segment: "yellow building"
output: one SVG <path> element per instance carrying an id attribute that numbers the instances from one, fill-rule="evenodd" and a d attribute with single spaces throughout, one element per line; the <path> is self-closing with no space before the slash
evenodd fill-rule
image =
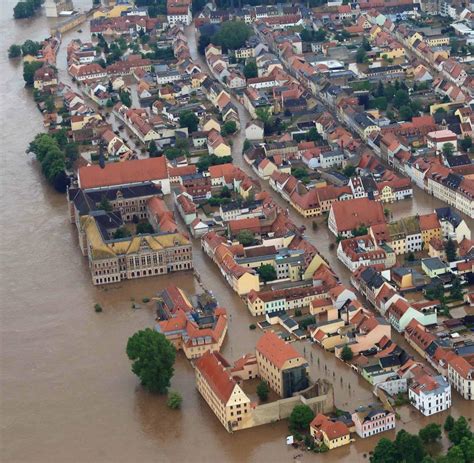
<path id="1" fill-rule="evenodd" d="M 381 57 L 386 60 L 391 59 L 401 58 L 401 57 L 405 56 L 405 49 L 401 46 L 396 48 L 384 49 L 381 53 Z"/>
<path id="2" fill-rule="evenodd" d="M 240 296 L 248 294 L 252 290 L 258 291 L 260 287 L 259 278 L 258 274 L 247 272 L 240 275 L 238 274 L 232 274 L 230 279 L 232 288 L 237 292 Z"/>
<path id="3" fill-rule="evenodd" d="M 284 341 L 273 332 L 266 332 L 258 341 L 256 349 L 256 355 L 259 372 L 261 379 L 266 381 L 272 389 L 284 398 L 290 397 L 296 392 L 307 388 L 309 384 L 308 377 L 308 372 L 309 368 L 306 359 L 300 355 L 296 349 Z"/>
<path id="4" fill-rule="evenodd" d="M 430 213 L 432 214 L 419 215 L 419 222 L 422 238 L 424 245 L 424 249 L 429 249 L 429 244 L 432 238 L 442 239 L 441 231 L 441 227 L 436 213 Z"/>
<path id="5" fill-rule="evenodd" d="M 395 200 L 395 195 L 393 190 L 389 185 L 385 185 L 379 192 L 379 196 L 378 199 L 384 203 L 393 203 Z"/>
<path id="6" fill-rule="evenodd" d="M 437 36 L 428 37 L 424 40 L 430 47 L 449 45 L 450 41 L 450 39 L 449 35 L 435 35 Z"/>
<path id="7" fill-rule="evenodd" d="M 211 117 L 205 121 L 202 127 L 203 131 L 210 131 L 213 129 L 219 132 L 221 131 L 221 127 L 218 121 L 215 119 Z"/>
<path id="8" fill-rule="evenodd" d="M 318 445 L 322 445 L 324 443 L 328 448 L 330 450 L 349 444 L 351 440 L 350 437 L 350 432 L 346 424 L 341 421 L 333 421 L 323 414 L 318 414 L 313 420 L 310 425 L 310 433 Z"/>
<path id="9" fill-rule="evenodd" d="M 219 354 L 212 352 L 207 352 L 198 359 L 195 364 L 196 384 L 198 390 L 211 409 L 226 429 L 230 432 L 246 428 L 252 426 L 251 403 L 249 398 L 229 372 L 229 364 Z"/>
<path id="10" fill-rule="evenodd" d="M 108 18 L 117 18 L 123 15 L 121 14 L 133 9 L 133 5 L 129 3 L 124 3 L 119 5 L 115 5 L 109 9 L 105 8 L 100 9 L 93 14 L 93 19 Z"/>
<path id="11" fill-rule="evenodd" d="M 423 40 L 423 36 L 418 32 L 416 32 L 410 37 L 409 37 L 408 41 L 411 47 L 413 45 L 417 40 L 421 41 Z"/>
<path id="12" fill-rule="evenodd" d="M 83 129 L 85 125 L 87 125 L 90 121 L 94 120 L 101 121 L 102 117 L 98 114 L 91 114 L 93 115 L 72 116 L 71 119 L 71 131 L 75 131 Z"/>

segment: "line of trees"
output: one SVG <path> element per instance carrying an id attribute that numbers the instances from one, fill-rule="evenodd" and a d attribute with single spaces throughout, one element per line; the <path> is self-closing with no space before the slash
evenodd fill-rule
<path id="1" fill-rule="evenodd" d="M 28 151 L 34 153 L 41 166 L 43 173 L 51 185 L 59 192 L 65 192 L 69 183 L 69 179 L 66 173 L 66 168 L 71 168 L 73 163 L 78 158 L 78 146 L 74 143 L 69 143 L 67 138 L 65 129 L 61 129 L 53 135 L 41 133 L 36 136 L 29 146 Z"/>
<path id="2" fill-rule="evenodd" d="M 402 430 L 398 432 L 394 441 L 384 438 L 380 439 L 373 452 L 370 458 L 370 463 L 397 463 L 401 462 L 410 463 L 472 463 L 474 460 L 474 436 L 467 421 L 462 415 L 458 420 L 454 420 L 451 416 L 448 416 L 444 424 L 444 429 L 452 445 L 445 455 L 434 457 L 429 454 L 425 446 L 431 443 L 436 442 L 441 438 L 442 434 L 441 426 L 435 423 L 430 423 L 419 431 L 418 435 L 414 435 Z"/>

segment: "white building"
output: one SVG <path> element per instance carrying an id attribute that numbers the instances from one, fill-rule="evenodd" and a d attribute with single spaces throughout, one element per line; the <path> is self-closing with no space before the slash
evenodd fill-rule
<path id="1" fill-rule="evenodd" d="M 449 381 L 456 391 L 466 400 L 474 400 L 474 366 L 469 363 L 465 358 L 456 355 L 454 358 L 448 361 L 448 377 Z"/>
<path id="2" fill-rule="evenodd" d="M 416 378 L 409 387 L 409 399 L 412 405 L 420 411 L 424 416 L 430 416 L 448 409 L 451 407 L 451 386 L 442 375 L 435 376 L 423 375 L 423 376 Z"/>

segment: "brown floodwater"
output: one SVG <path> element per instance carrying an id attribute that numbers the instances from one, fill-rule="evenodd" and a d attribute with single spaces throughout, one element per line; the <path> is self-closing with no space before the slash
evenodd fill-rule
<path id="1" fill-rule="evenodd" d="M 182 356 L 178 356 L 172 385 L 184 398 L 182 412 L 169 411 L 164 398 L 147 394 L 137 383 L 125 354 L 126 339 L 137 330 L 153 324 L 153 307 L 149 303 L 134 311 L 132 303 L 154 295 L 169 284 L 176 284 L 191 294 L 201 289 L 191 272 L 127 282 L 116 286 L 97 288 L 92 285 L 87 265 L 78 248 L 76 232 L 67 217 L 65 197 L 54 192 L 45 182 L 34 159 L 24 154 L 28 143 L 42 128 L 41 119 L 28 90 L 23 87 L 20 62 L 7 60 L 6 50 L 11 43 L 21 43 L 28 38 L 38 40 L 48 35 L 48 26 L 54 22 L 43 17 L 22 21 L 12 21 L 11 12 L 16 0 L 3 1 L 0 17 L 2 40 L 0 56 L 2 73 L 1 102 L 2 155 L 1 172 L 1 341 L 1 408 L 0 412 L 1 462 L 122 462 L 136 461 L 185 462 L 291 462 L 299 452 L 283 444 L 288 426 L 283 422 L 233 434 L 227 433 L 195 390 L 193 368 Z M 195 267 L 203 283 L 230 312 L 229 333 L 223 351 L 231 360 L 253 349 L 260 333 L 247 328 L 253 321 L 242 302 L 225 283 L 216 269 L 200 250 L 199 243 L 195 243 Z M 330 354 L 313 348 L 307 343 L 296 343 L 297 347 L 309 357 L 313 378 L 324 377 L 334 382 L 336 406 L 352 410 L 356 405 L 370 403 L 374 398 L 367 384 Z M 303 461 L 365 461 L 364 455 L 376 444 L 376 436 L 323 456 L 308 454 L 301 457 Z M 330 238 L 323 226 L 314 233 L 306 220 L 309 237 L 341 274 L 343 269 L 328 249 Z M 396 206 L 400 215 L 432 208 L 437 202 L 423 194 L 413 203 Z M 403 421 L 400 426 L 413 431 L 428 421 L 407 408 L 401 412 Z M 61 76 L 65 75 L 65 43 L 80 34 L 72 32 L 65 36 L 58 60 Z M 466 413 L 466 403 L 455 398 L 453 414 Z M 101 303 L 105 312 L 96 315 L 93 308 L 95 303 Z M 249 172 L 240 157 L 235 161 Z M 442 413 L 433 420 L 445 419 Z M 298 223 L 303 221 L 290 212 Z"/>

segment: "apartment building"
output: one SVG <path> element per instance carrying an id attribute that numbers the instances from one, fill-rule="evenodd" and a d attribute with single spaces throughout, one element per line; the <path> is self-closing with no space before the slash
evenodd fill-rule
<path id="1" fill-rule="evenodd" d="M 229 371 L 230 365 L 222 356 L 215 352 L 207 352 L 195 362 L 196 387 L 213 412 L 228 432 L 243 429 L 251 425 L 251 401 L 233 377 Z"/>
<path id="2" fill-rule="evenodd" d="M 409 388 L 409 399 L 412 405 L 420 411 L 424 416 L 430 416 L 448 409 L 451 407 L 451 387 L 447 380 L 441 375 L 433 376 L 427 374 L 416 378 L 413 381 Z"/>
<path id="3" fill-rule="evenodd" d="M 260 377 L 264 380 L 268 382 L 269 386 L 283 398 L 291 397 L 296 392 L 306 389 L 309 385 L 308 373 L 309 367 L 305 358 L 300 355 L 296 349 L 284 341 L 273 332 L 266 332 L 258 341 L 256 349 L 256 354 Z"/>
<path id="4" fill-rule="evenodd" d="M 448 360 L 448 378 L 451 385 L 465 400 L 474 400 L 474 360 L 471 358 L 469 362 L 468 359 L 456 355 Z"/>
<path id="5" fill-rule="evenodd" d="M 396 424 L 396 420 L 395 413 L 392 411 L 376 408 L 366 407 L 368 408 L 359 408 L 356 412 L 352 414 L 352 419 L 354 423 L 356 433 L 362 438 L 369 437 L 395 428 Z"/>

